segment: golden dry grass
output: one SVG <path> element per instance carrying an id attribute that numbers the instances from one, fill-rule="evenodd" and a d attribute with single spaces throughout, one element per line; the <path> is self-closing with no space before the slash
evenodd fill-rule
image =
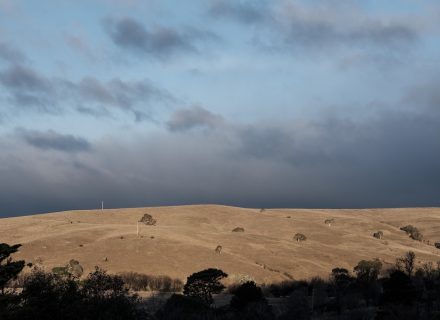
<path id="1" fill-rule="evenodd" d="M 374 209 L 351 210 L 273 209 L 260 210 L 214 205 L 185 206 L 102 210 L 70 211 L 21 217 L 0 219 L 0 241 L 12 244 L 20 242 L 23 246 L 15 257 L 34 263 L 39 262 L 47 271 L 72 259 L 78 259 L 88 273 L 97 265 L 111 272 L 133 271 L 157 275 L 161 274 L 184 279 L 191 273 L 209 267 L 220 268 L 229 274 L 231 282 L 248 275 L 260 283 L 278 281 L 292 277 L 300 279 L 318 275 L 326 277 L 335 265 L 351 269 L 359 260 L 378 258 L 389 264 L 394 263 L 395 259 L 410 250 L 415 252 L 419 262 L 440 260 L 440 250 L 431 245 L 440 239 L 440 208 Z M 408 224 L 416 226 L 431 244 L 414 241 L 398 228 Z M 140 226 L 141 237 L 136 237 L 136 223 L 144 213 L 150 213 L 157 221 L 157 226 Z M 292 236 L 298 232 L 305 234 L 308 241 L 296 242 Z M 374 238 L 372 234 L 381 229 L 385 235 L 382 240 Z M 244 227 L 244 233 L 231 232 L 236 227 Z M 330 227 L 323 222 L 333 217 L 335 221 Z M 216 245 L 222 245 L 222 254 L 215 254 Z"/>

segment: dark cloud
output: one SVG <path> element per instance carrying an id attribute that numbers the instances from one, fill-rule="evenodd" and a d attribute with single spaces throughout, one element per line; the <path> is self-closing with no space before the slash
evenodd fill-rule
<path id="1" fill-rule="evenodd" d="M 113 19 L 109 18 L 104 21 L 104 26 L 106 31 L 114 43 L 120 48 L 134 51 L 138 53 L 151 55 L 160 58 L 164 58 L 176 52 L 196 52 L 197 50 L 195 43 L 198 40 L 210 38 L 212 34 L 198 31 L 194 29 L 188 28 L 184 30 L 177 30 L 170 27 L 163 27 L 159 26 L 148 30 L 143 24 L 132 18 L 127 17 L 120 19 Z"/>
<path id="2" fill-rule="evenodd" d="M 440 190 L 440 114 L 431 112 L 433 107 L 424 101 L 422 108 L 415 100 L 407 100 L 399 110 L 380 109 L 372 115 L 353 119 L 343 117 L 338 113 L 322 116 L 318 119 L 296 119 L 276 123 L 269 121 L 244 125 L 226 121 L 201 108 L 193 108 L 177 111 L 172 118 L 181 134 L 171 134 L 165 131 L 135 139 L 128 143 L 115 137 L 106 137 L 89 145 L 77 137 L 65 136 L 52 132 L 16 131 L 16 137 L 0 137 L 0 177 L 12 183 L 0 184 L 0 212 L 5 215 L 28 212 L 97 207 L 103 199 L 108 207 L 185 204 L 192 203 L 218 203 L 251 207 L 365 207 L 438 206 Z M 54 152 L 48 160 L 47 149 L 67 151 L 72 149 L 76 151 L 93 149 L 93 152 Z M 199 126 L 206 127 L 213 123 L 217 127 L 209 132 L 189 130 Z M 26 202 L 18 201 L 25 196 Z"/>
<path id="3" fill-rule="evenodd" d="M 76 137 L 72 135 L 66 135 L 58 133 L 52 130 L 44 131 L 28 130 L 21 128 L 17 130 L 18 136 L 22 139 L 28 144 L 36 148 L 43 150 L 54 150 L 66 152 L 71 153 L 89 151 L 91 150 L 91 146 L 89 142 L 84 138 Z"/>
<path id="4" fill-rule="evenodd" d="M 26 60 L 24 54 L 12 46 L 5 43 L 0 43 L 0 59 L 2 59 L 9 63 L 21 63 L 25 61 Z"/>
<path id="5" fill-rule="evenodd" d="M 13 65 L 8 68 L 0 72 L 0 83 L 4 86 L 10 89 L 23 91 L 25 90 L 33 92 L 36 91 L 41 91 L 46 92 L 50 91 L 50 85 L 48 80 L 38 74 L 37 72 L 30 68 L 18 65 Z"/>
<path id="6" fill-rule="evenodd" d="M 282 50 L 303 49 L 309 50 L 313 48 L 316 53 L 320 53 L 315 49 L 324 48 L 328 49 L 347 48 L 362 48 L 363 50 L 388 49 L 398 50 L 409 47 L 418 40 L 419 36 L 416 22 L 396 17 L 390 17 L 378 18 L 370 16 L 360 5 L 338 2 L 327 3 L 323 2 L 316 6 L 297 2 L 267 2 L 241 1 L 233 2 L 218 0 L 212 2 L 208 14 L 217 18 L 225 18 L 232 19 L 247 26 L 250 22 L 257 24 L 262 28 L 255 30 L 254 43 L 267 48 Z"/>
<path id="7" fill-rule="evenodd" d="M 170 27 L 158 26 L 148 29 L 141 22 L 129 17 L 118 19 L 108 18 L 103 21 L 104 29 L 110 37 L 114 44 L 123 49 L 129 50 L 140 55 L 146 54 L 161 59 L 165 59 L 176 53 L 183 52 L 189 52 L 198 53 L 200 48 L 205 42 L 220 41 L 219 37 L 215 34 L 206 30 L 202 30 L 192 27 L 188 27 L 177 29 Z"/>
<path id="8" fill-rule="evenodd" d="M 69 108 L 85 114 L 106 115 L 110 113 L 111 108 L 115 108 L 132 113 L 137 121 L 151 118 L 152 106 L 153 101 L 166 104 L 174 100 L 173 96 L 164 90 L 158 88 L 148 80 L 132 81 L 125 81 L 118 78 L 114 78 L 106 82 L 100 80 L 94 77 L 85 77 L 77 82 L 70 81 L 63 78 L 48 78 L 29 67 L 18 65 L 12 65 L 0 72 L 0 83 L 5 90 L 7 98 L 16 108 L 20 109 L 24 107 L 33 109 L 38 112 L 51 113 L 63 113 Z"/>
<path id="9" fill-rule="evenodd" d="M 194 106 L 190 108 L 180 109 L 176 111 L 172 114 L 171 119 L 167 123 L 169 130 L 174 131 L 186 131 L 190 130 L 194 128 L 213 128 L 223 123 L 223 119 L 220 115 L 214 114 L 207 110 L 199 106 Z"/>

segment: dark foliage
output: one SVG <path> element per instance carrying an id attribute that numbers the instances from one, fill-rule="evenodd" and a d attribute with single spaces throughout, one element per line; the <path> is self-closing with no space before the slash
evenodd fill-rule
<path id="1" fill-rule="evenodd" d="M 196 320 L 215 319 L 215 315 L 214 310 L 207 305 L 199 299 L 194 298 L 177 294 L 173 294 L 167 301 L 163 307 L 157 312 L 156 317 L 161 320 L 182 320 L 180 319 Z"/>
<path id="2" fill-rule="evenodd" d="M 187 296 L 199 299 L 204 302 L 208 305 L 211 305 L 213 301 L 212 294 L 216 294 L 221 292 L 226 287 L 219 281 L 228 276 L 228 275 L 221 270 L 212 268 L 211 268 L 195 273 L 189 276 L 185 285 L 183 293 Z"/>
<path id="3" fill-rule="evenodd" d="M 99 269 L 95 269 L 83 282 L 71 277 L 65 277 L 37 270 L 25 279 L 22 292 L 19 297 L 20 302 L 10 308 L 6 319 L 18 319 L 29 320 L 33 319 L 50 320 L 64 319 L 68 320 L 79 319 L 89 320 L 96 319 L 108 320 L 125 319 L 138 319 L 141 315 L 137 309 L 138 299 L 134 296 L 130 296 L 124 287 L 121 278 L 110 275 Z"/>
<path id="4" fill-rule="evenodd" d="M 126 287 L 134 291 L 149 291 L 172 292 L 178 292 L 182 291 L 183 287 L 183 282 L 179 279 L 173 279 L 167 276 L 157 276 L 142 274 L 134 272 L 127 272 L 123 273 L 118 274 L 122 279 Z"/>
<path id="5" fill-rule="evenodd" d="M 257 286 L 255 282 L 251 281 L 247 281 L 232 291 L 233 295 L 230 303 L 231 307 L 240 310 L 244 308 L 248 305 L 253 302 L 267 302 L 263 295 L 261 288 Z"/>
<path id="6" fill-rule="evenodd" d="M 13 261 L 10 255 L 18 251 L 18 248 L 22 246 L 19 244 L 13 245 L 11 246 L 5 243 L 0 243 L 0 285 L 1 293 L 4 294 L 5 292 L 5 287 L 8 283 L 10 281 L 16 278 L 19 273 L 21 272 L 25 265 L 25 261 L 21 260 L 17 261 Z"/>

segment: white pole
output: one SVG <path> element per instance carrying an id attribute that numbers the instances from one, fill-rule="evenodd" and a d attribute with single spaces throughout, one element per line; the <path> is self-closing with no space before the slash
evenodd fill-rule
<path id="1" fill-rule="evenodd" d="M 104 201 L 102 201 L 101 211 L 103 211 L 104 207 Z"/>

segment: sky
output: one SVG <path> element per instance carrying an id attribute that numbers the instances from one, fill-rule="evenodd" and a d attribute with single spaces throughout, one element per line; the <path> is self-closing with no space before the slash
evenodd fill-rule
<path id="1" fill-rule="evenodd" d="M 64 210 L 100 208 L 102 200 L 107 208 L 193 204 L 222 204 L 249 207 L 344 208 L 440 206 L 440 5 L 438 1 L 380 0 L 190 0 L 186 1 L 132 0 L 44 0 L 36 1 L 0 0 L 0 217 Z"/>

